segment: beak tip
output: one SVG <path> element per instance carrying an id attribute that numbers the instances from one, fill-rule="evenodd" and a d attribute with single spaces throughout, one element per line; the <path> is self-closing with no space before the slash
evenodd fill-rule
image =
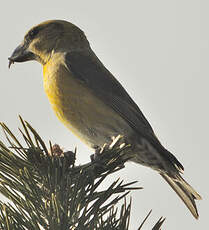
<path id="1" fill-rule="evenodd" d="M 11 58 L 8 58 L 9 62 L 8 67 L 10 70 L 11 65 L 15 63 L 14 62 Z"/>

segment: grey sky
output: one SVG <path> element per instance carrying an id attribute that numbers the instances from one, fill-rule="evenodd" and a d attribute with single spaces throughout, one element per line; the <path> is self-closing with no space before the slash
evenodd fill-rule
<path id="1" fill-rule="evenodd" d="M 78 162 L 82 163 L 89 161 L 90 150 L 69 132 L 57 119 L 51 109 L 43 90 L 42 81 L 42 69 L 39 63 L 31 62 L 13 65 L 8 71 L 8 57 L 16 46 L 21 42 L 26 31 L 34 25 L 49 19 L 64 19 L 72 22 L 84 30 L 93 49 L 99 58 L 123 85 L 145 114 L 161 141 L 181 162 L 185 167 L 185 177 L 192 186 L 202 195 L 203 200 L 198 203 L 200 218 L 197 222 L 177 196 L 161 178 L 154 172 L 144 167 L 128 163 L 126 168 L 112 178 L 119 177 L 127 181 L 139 180 L 139 186 L 143 186 L 144 190 L 132 192 L 133 201 L 131 229 L 135 229 L 151 208 L 153 212 L 144 229 L 149 229 L 160 216 L 166 216 L 166 221 L 163 229 L 188 229 L 192 230 L 205 229 L 208 224 L 208 214 L 209 202 L 208 195 L 209 187 L 208 176 L 209 172 L 208 167 L 209 156 L 208 151 L 208 123 L 209 111 L 208 107 L 209 63 L 209 2 L 205 0 L 174 0 L 124 1 L 114 0 L 98 1 L 94 0 L 88 1 L 76 0 L 58 1 L 42 0 L 30 1 L 23 0 L 21 1 L 2 1 L 0 17 L 1 38 L 0 49 L 0 58 L 1 62 L 0 71 L 1 82 L 0 87 L 0 103 L 1 107 L 0 120 L 5 122 L 16 132 L 19 123 L 16 115 L 20 114 L 36 128 L 39 133 L 46 141 L 51 140 L 68 149 L 78 148 Z"/>

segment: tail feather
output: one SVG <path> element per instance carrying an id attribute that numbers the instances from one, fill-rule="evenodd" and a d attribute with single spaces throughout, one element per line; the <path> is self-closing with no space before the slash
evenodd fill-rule
<path id="1" fill-rule="evenodd" d="M 192 214 L 197 220 L 199 217 L 195 201 L 195 199 L 200 201 L 201 197 L 186 181 L 179 175 L 175 178 L 171 177 L 166 174 L 162 173 L 159 174 L 167 181 L 167 182 L 173 189 L 182 200 L 188 208 Z"/>

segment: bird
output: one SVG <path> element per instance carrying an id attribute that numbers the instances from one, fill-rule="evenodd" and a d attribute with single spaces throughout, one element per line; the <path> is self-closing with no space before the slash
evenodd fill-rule
<path id="1" fill-rule="evenodd" d="M 163 146 L 155 134 L 151 126 L 136 103 L 132 99 L 124 88 L 99 59 L 93 51 L 87 38 L 83 31 L 78 27 L 70 22 L 63 20 L 47 20 L 31 28 L 26 34 L 22 42 L 13 52 L 9 58 L 9 67 L 16 62 L 24 62 L 32 60 L 38 61 L 43 67 L 43 84 L 50 103 L 58 119 L 74 134 L 95 151 L 101 148 L 106 143 L 110 143 L 115 136 L 122 135 L 126 143 L 130 144 L 130 148 L 124 150 L 131 161 L 153 169 L 161 175 L 178 195 L 185 204 L 195 218 L 198 219 L 198 212 L 195 200 L 200 200 L 201 196 L 183 179 L 182 175 L 184 168 L 174 155 Z"/>

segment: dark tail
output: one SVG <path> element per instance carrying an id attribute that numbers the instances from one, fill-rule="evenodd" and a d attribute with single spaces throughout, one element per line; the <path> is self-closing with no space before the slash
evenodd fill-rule
<path id="1" fill-rule="evenodd" d="M 171 177 L 166 174 L 162 173 L 160 173 L 160 174 L 167 182 L 173 189 L 178 195 L 182 200 L 188 208 L 192 214 L 197 220 L 198 218 L 198 213 L 195 201 L 195 199 L 200 201 L 201 197 L 180 175 L 175 176 L 177 177 L 175 178 Z"/>

